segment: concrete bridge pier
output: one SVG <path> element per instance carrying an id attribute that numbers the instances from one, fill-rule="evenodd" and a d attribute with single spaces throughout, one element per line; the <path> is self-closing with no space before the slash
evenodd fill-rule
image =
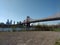
<path id="1" fill-rule="evenodd" d="M 24 23 L 23 26 L 28 27 L 30 27 L 30 23 Z"/>
<path id="2" fill-rule="evenodd" d="M 30 27 L 30 23 L 28 23 L 27 22 L 26 27 Z"/>
<path id="3" fill-rule="evenodd" d="M 24 26 L 24 30 L 29 30 L 30 26 L 30 23 L 24 23 L 23 26 Z"/>
<path id="4" fill-rule="evenodd" d="M 26 30 L 29 30 L 30 26 L 30 23 L 25 23 L 24 25 Z"/>

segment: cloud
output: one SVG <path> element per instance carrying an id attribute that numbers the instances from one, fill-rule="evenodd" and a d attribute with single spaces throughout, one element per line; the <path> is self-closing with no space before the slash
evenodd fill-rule
<path id="1" fill-rule="evenodd" d="M 60 17 L 60 12 L 58 12 L 48 17 L 49 18 Z"/>

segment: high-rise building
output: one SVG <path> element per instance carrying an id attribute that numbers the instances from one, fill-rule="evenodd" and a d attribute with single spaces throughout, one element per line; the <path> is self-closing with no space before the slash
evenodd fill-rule
<path id="1" fill-rule="evenodd" d="M 15 20 L 14 23 L 15 25 Z"/>
<path id="2" fill-rule="evenodd" d="M 9 20 L 8 18 L 6 24 L 9 25 Z"/>
<path id="3" fill-rule="evenodd" d="M 12 24 L 12 20 L 8 23 L 10 23 L 11 26 Z"/>

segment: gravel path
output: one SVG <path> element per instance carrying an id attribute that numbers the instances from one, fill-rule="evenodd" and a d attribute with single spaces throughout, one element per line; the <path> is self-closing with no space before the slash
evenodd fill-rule
<path id="1" fill-rule="evenodd" d="M 57 38 L 58 40 L 60 37 L 60 32 L 53 32 L 49 31 L 51 32 L 47 31 L 35 31 L 33 32 L 0 32 L 0 45 L 54 45 Z"/>

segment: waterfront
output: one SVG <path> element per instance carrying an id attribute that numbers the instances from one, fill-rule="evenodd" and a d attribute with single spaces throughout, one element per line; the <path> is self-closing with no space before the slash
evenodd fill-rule
<path id="1" fill-rule="evenodd" d="M 36 28 L 0 28 L 0 32 L 1 31 L 5 32 L 3 31 L 9 32 L 7 31 L 12 32 L 14 30 L 19 31 L 24 30 L 28 30 L 26 29 L 30 30 L 34 30 Z"/>

